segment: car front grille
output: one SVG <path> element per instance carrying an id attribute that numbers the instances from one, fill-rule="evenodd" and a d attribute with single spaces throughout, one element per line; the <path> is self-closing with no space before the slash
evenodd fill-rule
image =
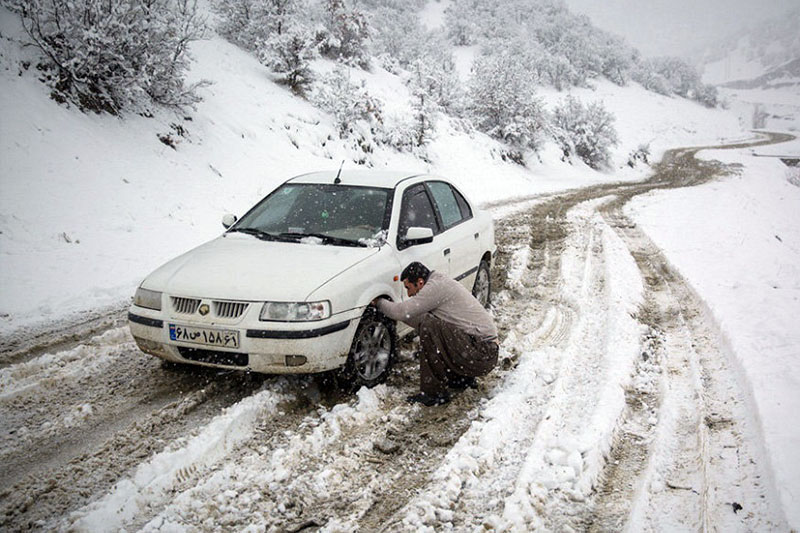
<path id="1" fill-rule="evenodd" d="M 194 314 L 197 310 L 200 304 L 200 299 L 187 298 L 181 297 L 174 297 L 173 295 L 172 299 L 173 307 L 176 312 L 184 314 Z"/>
<path id="2" fill-rule="evenodd" d="M 214 313 L 217 317 L 230 319 L 239 317 L 245 312 L 249 305 L 249 303 L 244 302 L 222 301 L 213 301 Z"/>

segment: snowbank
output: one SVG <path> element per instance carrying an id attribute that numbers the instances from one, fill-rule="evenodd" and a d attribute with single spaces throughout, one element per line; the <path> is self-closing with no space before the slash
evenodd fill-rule
<path id="1" fill-rule="evenodd" d="M 220 218 L 227 212 L 239 214 L 290 176 L 313 170 L 338 168 L 339 162 L 363 156 L 337 137 L 331 118 L 272 82 L 263 66 L 250 54 L 218 38 L 194 43 L 191 80 L 208 79 L 214 83 L 202 93 L 205 99 L 191 116 L 165 114 L 152 118 L 87 115 L 55 103 L 33 73 L 18 72 L 20 31 L 12 15 L 4 11 L 0 53 L 0 158 L 3 162 L 0 182 L 0 336 L 101 308 L 124 305 L 141 279 L 162 262 L 221 233 Z M 500 145 L 479 133 L 466 133 L 444 120 L 428 150 L 431 164 L 384 148 L 370 155 L 373 166 L 427 171 L 451 177 L 478 203 L 574 188 L 602 181 L 643 178 L 647 168 L 601 173 L 562 162 L 552 146 L 526 168 L 500 161 Z M 665 146 L 740 134 L 727 113 L 710 111 L 690 102 L 657 96 L 637 88 L 599 84 L 597 90 L 586 95 L 601 99 L 617 116 L 622 143 L 614 157 L 623 166 L 630 146 L 656 139 Z M 392 113 L 402 109 L 405 88 L 396 76 L 379 71 L 361 74 L 371 91 L 385 99 Z M 168 136 L 175 149 L 159 140 Z"/>

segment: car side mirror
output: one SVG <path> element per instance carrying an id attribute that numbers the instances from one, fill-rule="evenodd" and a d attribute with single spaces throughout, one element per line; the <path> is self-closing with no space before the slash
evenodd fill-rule
<path id="1" fill-rule="evenodd" d="M 227 229 L 231 227 L 238 219 L 235 215 L 231 214 L 225 214 L 222 219 L 222 225 Z"/>
<path id="2" fill-rule="evenodd" d="M 402 238 L 403 243 L 407 246 L 419 245 L 429 243 L 433 241 L 433 231 L 431 228 L 419 227 L 410 227 Z"/>

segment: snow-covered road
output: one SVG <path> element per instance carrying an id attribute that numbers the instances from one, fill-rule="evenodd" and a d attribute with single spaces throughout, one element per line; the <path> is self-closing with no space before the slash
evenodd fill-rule
<path id="1" fill-rule="evenodd" d="M 645 233 L 621 211 L 626 200 L 653 189 L 697 185 L 725 173 L 725 165 L 694 159 L 695 148 L 668 152 L 649 182 L 596 186 L 565 194 L 532 199 L 512 212 L 508 206 L 495 206 L 500 254 L 495 275 L 494 310 L 502 338 L 501 365 L 474 390 L 467 390 L 443 408 L 410 407 L 402 399 L 415 388 L 414 341 L 402 345 L 399 365 L 387 384 L 349 396 L 312 377 L 276 377 L 165 367 L 137 351 L 125 327 L 112 328 L 92 338 L 57 350 L 17 351 L 0 372 L 0 527 L 7 530 L 34 529 L 82 531 L 356 531 L 530 531 L 787 530 L 786 522 L 772 488 L 749 404 L 731 370 L 715 327 L 699 299 Z"/>

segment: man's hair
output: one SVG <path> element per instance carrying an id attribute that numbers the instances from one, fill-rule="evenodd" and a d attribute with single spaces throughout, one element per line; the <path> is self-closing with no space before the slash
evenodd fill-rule
<path id="1" fill-rule="evenodd" d="M 415 284 L 422 278 L 426 283 L 431 271 L 426 266 L 419 262 L 411 262 L 402 272 L 401 277 L 401 281 L 408 280 L 410 283 Z"/>

